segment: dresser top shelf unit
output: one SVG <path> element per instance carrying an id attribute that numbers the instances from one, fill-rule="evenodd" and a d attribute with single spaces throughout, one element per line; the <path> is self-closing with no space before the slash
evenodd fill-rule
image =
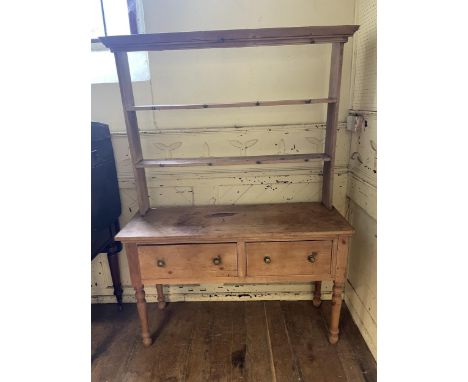
<path id="1" fill-rule="evenodd" d="M 354 25 L 337 26 L 253 29 L 174 33 L 105 37 L 100 39 L 114 54 L 115 58 L 140 213 L 133 217 L 115 238 L 124 243 L 140 319 L 143 344 L 148 347 L 151 342 L 145 296 L 144 285 L 155 285 L 158 292 L 158 307 L 164 308 L 165 302 L 162 284 L 239 283 L 280 282 L 315 282 L 314 305 L 319 307 L 321 299 L 321 281 L 333 279 L 333 302 L 329 325 L 329 342 L 338 342 L 340 308 L 345 280 L 349 238 L 355 231 L 332 205 L 333 180 L 342 66 L 344 45 L 359 27 Z M 272 101 L 256 101 L 229 103 L 200 103 L 185 105 L 135 105 L 127 52 L 217 48 L 228 48 L 331 43 L 329 89 L 327 98 Z M 313 104 L 327 104 L 325 143 L 322 152 L 285 155 L 150 159 L 143 158 L 136 112 L 148 110 L 171 110 Z M 150 208 L 145 169 L 149 167 L 204 166 L 299 162 L 318 161 L 323 162 L 322 202 L 242 205 L 221 205 Z"/>
<path id="2" fill-rule="evenodd" d="M 333 180 L 342 66 L 344 45 L 358 29 L 358 25 L 340 25 L 338 26 L 315 26 L 251 29 L 222 30 L 128 35 L 100 37 L 100 41 L 114 53 L 131 157 L 135 180 L 140 215 L 144 216 L 150 210 L 149 195 L 146 179 L 145 168 L 156 167 L 201 166 L 214 166 L 321 161 L 323 166 L 322 203 L 327 209 L 332 209 Z M 332 46 L 331 52 L 328 97 L 313 99 L 260 100 L 243 102 L 216 103 L 135 105 L 127 52 L 144 51 L 184 50 L 195 49 L 256 47 L 263 46 L 324 44 L 329 42 Z M 323 152 L 286 155 L 274 155 L 230 157 L 179 158 L 151 159 L 143 158 L 136 112 L 151 110 L 176 110 L 294 105 L 327 104 L 327 115 L 325 141 Z"/>
<path id="3" fill-rule="evenodd" d="M 126 243 L 182 243 L 207 242 L 211 241 L 215 242 L 226 241 L 226 242 L 270 239 L 281 240 L 303 240 L 319 238 L 329 235 L 353 235 L 354 230 L 345 219 L 335 210 L 328 209 L 318 202 L 292 203 L 247 205 L 167 207 L 151 208 L 144 217 L 136 215 L 118 234 L 116 239 Z"/>
<path id="4" fill-rule="evenodd" d="M 180 50 L 214 48 L 225 48 L 242 47 L 288 45 L 332 43 L 345 43 L 355 32 L 360 27 L 355 25 L 340 25 L 338 26 L 315 26 L 272 28 L 221 30 L 163 33 L 100 37 L 100 41 L 113 52 L 148 51 Z"/>

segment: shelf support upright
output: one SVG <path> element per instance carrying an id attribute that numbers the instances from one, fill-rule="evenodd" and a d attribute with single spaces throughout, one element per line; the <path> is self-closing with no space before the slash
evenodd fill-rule
<path id="1" fill-rule="evenodd" d="M 333 184 L 335 157 L 335 151 L 337 134 L 338 116 L 341 79 L 344 43 L 340 42 L 332 43 L 331 60 L 329 83 L 329 98 L 334 98 L 336 102 L 327 104 L 327 112 L 326 131 L 325 146 L 324 153 L 330 156 L 330 161 L 324 162 L 323 170 L 322 203 L 329 209 L 333 209 Z"/>
<path id="2" fill-rule="evenodd" d="M 148 190 L 144 168 L 137 168 L 136 166 L 143 158 L 137 119 L 136 112 L 128 109 L 135 106 L 127 52 L 114 52 L 122 102 L 131 158 L 136 187 L 140 215 L 144 216 L 150 207 Z"/>

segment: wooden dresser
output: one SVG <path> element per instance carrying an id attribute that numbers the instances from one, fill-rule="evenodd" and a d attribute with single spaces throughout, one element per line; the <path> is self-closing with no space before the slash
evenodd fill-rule
<path id="1" fill-rule="evenodd" d="M 151 343 L 144 289 L 144 285 L 157 284 L 159 307 L 164 308 L 165 304 L 162 284 L 230 283 L 315 282 L 314 306 L 320 306 L 320 282 L 333 280 L 332 310 L 329 325 L 329 339 L 332 344 L 338 341 L 338 327 L 343 290 L 345 281 L 349 239 L 354 230 L 335 209 L 329 210 L 320 203 L 291 203 L 284 204 L 190 207 L 170 207 L 150 209 L 146 215 L 134 217 L 116 237 L 125 244 L 133 287 L 136 292 L 138 310 L 141 322 L 143 342 L 148 347 Z"/>
<path id="2" fill-rule="evenodd" d="M 338 324 L 346 271 L 349 238 L 354 230 L 333 207 L 333 184 L 341 79 L 344 45 L 358 29 L 358 25 L 339 25 L 183 32 L 100 37 L 100 41 L 114 53 L 137 194 L 140 216 L 134 217 L 116 237 L 125 245 L 142 328 L 143 343 L 151 345 L 144 289 L 144 285 L 156 284 L 160 308 L 165 307 L 162 284 L 209 283 L 235 283 L 305 281 L 315 282 L 314 306 L 320 305 L 321 280 L 333 280 L 333 304 L 329 326 L 329 338 L 331 343 L 338 341 Z M 128 52 L 232 48 L 253 48 L 259 46 L 331 44 L 328 95 L 321 98 L 290 99 L 208 103 L 136 105 L 134 97 L 129 67 Z M 283 155 L 277 154 L 256 156 L 214 157 L 144 158 L 139 133 L 137 112 L 149 112 L 220 108 L 263 107 L 326 104 L 327 114 L 324 148 L 322 152 Z M 151 208 L 145 170 L 154 167 L 256 165 L 314 161 L 323 163 L 322 203 L 268 204 L 263 205 Z"/>

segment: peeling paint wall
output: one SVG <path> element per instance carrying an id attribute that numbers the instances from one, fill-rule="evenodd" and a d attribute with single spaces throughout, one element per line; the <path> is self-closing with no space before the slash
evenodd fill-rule
<path id="1" fill-rule="evenodd" d="M 349 201 L 348 219 L 356 230 L 356 235 L 352 238 L 348 269 L 348 280 L 345 297 L 348 306 L 353 317 L 373 355 L 377 357 L 377 206 L 376 202 L 377 186 L 377 117 L 376 86 L 377 64 L 376 59 L 377 39 L 376 28 L 376 0 L 356 0 L 356 23 L 361 25 L 355 38 L 353 68 L 354 80 L 352 84 L 352 110 L 364 115 L 367 125 L 363 130 L 354 133 L 351 140 L 347 194 Z"/>
<path id="2" fill-rule="evenodd" d="M 192 103 L 320 97 L 328 95 L 328 78 L 331 48 L 327 45 L 294 46 L 161 52 L 149 53 L 151 81 L 134 83 L 135 103 L 140 104 L 163 103 Z M 257 155 L 284 153 L 302 153 L 323 150 L 326 109 L 324 105 L 253 108 L 138 112 L 144 155 L 154 158 L 202 156 Z M 272 203 L 319 201 L 321 194 L 321 167 L 313 163 L 251 166 L 165 168 L 147 170 L 151 205 L 179 205 Z M 190 1 L 186 0 L 156 1 L 144 0 L 146 33 L 197 30 L 290 26 L 354 24 L 354 0 L 262 0 Z M 125 224 L 136 212 L 136 197 L 118 85 L 114 84 L 92 85 L 92 120 L 109 124 L 116 160 L 122 204 L 121 225 Z M 312 299 L 313 286 L 309 283 L 276 284 L 164 286 L 169 301 L 212 299 Z M 346 195 L 351 134 L 345 130 L 346 108 L 350 103 L 353 42 L 352 38 L 345 47 L 341 96 L 340 129 L 338 134 L 337 165 L 334 187 L 334 204 L 344 214 L 346 210 Z M 92 262 L 92 302 L 115 302 L 106 256 L 100 255 Z M 119 256 L 125 301 L 134 301 L 125 253 Z M 156 301 L 154 286 L 145 286 L 148 301 Z M 324 298 L 330 297 L 330 285 L 323 285 Z"/>

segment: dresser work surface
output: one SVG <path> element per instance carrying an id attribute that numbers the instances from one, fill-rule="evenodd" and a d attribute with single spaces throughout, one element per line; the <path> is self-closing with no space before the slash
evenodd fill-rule
<path id="1" fill-rule="evenodd" d="M 335 210 L 328 210 L 320 202 L 314 203 L 300 203 L 212 206 L 184 207 L 163 207 L 149 210 L 145 216 L 135 216 L 119 233 L 116 238 L 123 242 L 148 243 L 169 243 L 184 240 L 197 241 L 240 240 L 255 240 L 264 238 L 271 239 L 273 234 L 278 239 L 301 238 L 314 238 L 324 235 L 328 236 L 333 234 L 350 235 L 355 231 L 344 218 Z"/>
<path id="2" fill-rule="evenodd" d="M 346 273 L 349 239 L 355 231 L 336 209 L 328 209 L 320 203 L 279 204 L 183 207 L 164 207 L 149 210 L 145 216 L 135 216 L 115 238 L 125 244 L 132 284 L 135 290 L 142 331 L 143 342 L 147 347 L 151 344 L 145 298 L 144 285 L 157 284 L 159 308 L 165 307 L 162 285 L 167 284 L 219 283 L 236 283 L 315 282 L 314 306 L 321 305 L 321 281 L 333 281 L 332 308 L 329 326 L 329 339 L 331 343 L 337 343 L 339 318 Z"/>

